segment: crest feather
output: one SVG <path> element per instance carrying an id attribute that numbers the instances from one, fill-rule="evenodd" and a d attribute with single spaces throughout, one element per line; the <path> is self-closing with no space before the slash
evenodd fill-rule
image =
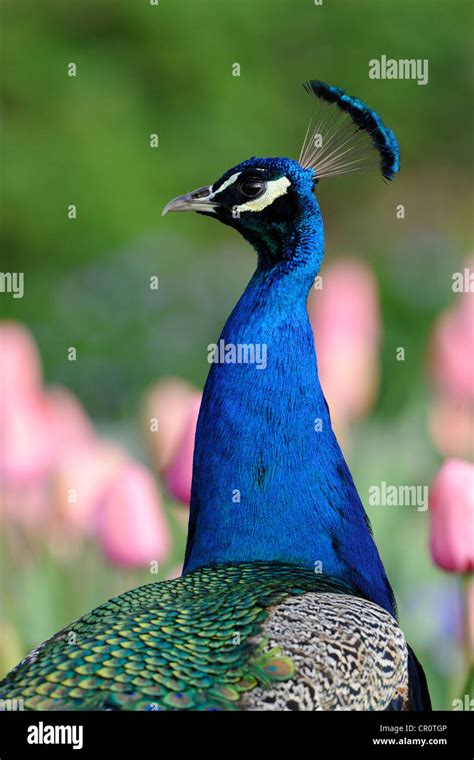
<path id="1" fill-rule="evenodd" d="M 392 131 L 384 125 L 379 115 L 362 101 L 349 95 L 342 89 L 317 80 L 313 80 L 304 84 L 305 90 L 317 98 L 318 108 L 310 122 L 302 148 L 299 161 L 303 168 L 312 168 L 316 176 L 316 180 L 327 177 L 340 175 L 373 167 L 379 167 L 384 178 L 391 181 L 400 169 L 400 163 L 398 143 Z"/>

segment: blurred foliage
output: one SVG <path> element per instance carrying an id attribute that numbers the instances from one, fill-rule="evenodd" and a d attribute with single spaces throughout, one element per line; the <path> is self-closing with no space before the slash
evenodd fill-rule
<path id="1" fill-rule="evenodd" d="M 379 278 L 383 315 L 382 390 L 375 416 L 355 429 L 348 457 L 364 501 L 371 481 L 428 483 L 438 463 L 425 431 L 426 380 L 425 365 L 426 344 L 434 316 L 453 299 L 450 274 L 461 266 L 471 244 L 472 200 L 468 177 L 472 166 L 472 113 L 469 109 L 472 6 L 465 0 L 347 0 L 316 5 L 310 0 L 161 0 L 156 8 L 144 0 L 3 0 L 3 174 L 1 190 L 3 270 L 25 272 L 25 297 L 21 300 L 2 297 L 2 315 L 20 319 L 32 329 L 44 359 L 46 380 L 67 384 L 79 397 L 92 415 L 110 424 L 125 423 L 134 432 L 137 404 L 146 386 L 157 377 L 173 372 L 201 386 L 208 370 L 206 345 L 213 341 L 254 268 L 254 255 L 232 230 L 189 214 L 160 218 L 161 208 L 171 197 L 217 179 L 228 167 L 252 155 L 298 155 L 311 109 L 300 82 L 314 77 L 338 84 L 375 107 L 397 135 L 402 149 L 402 175 L 386 187 L 376 175 L 355 175 L 322 183 L 318 195 L 326 223 L 327 255 L 351 254 L 369 259 Z M 434 585 L 441 594 L 455 585 L 431 567 L 426 543 L 426 514 L 372 510 L 376 537 L 400 603 L 403 625 L 426 668 L 436 706 L 449 706 L 453 693 L 431 647 L 433 622 L 414 613 L 413 594 Z M 129 575 L 122 581 L 87 553 L 67 571 L 46 554 L 37 558 L 34 572 L 17 571 L 15 584 L 16 600 L 7 603 L 26 649 L 75 616 L 136 580 Z M 429 59 L 429 82 L 369 80 L 368 61 L 382 56 Z M 406 220 L 396 220 L 395 205 L 405 204 Z M 406 362 L 395 361 L 395 348 L 405 346 Z M 69 221 L 66 207 L 77 204 L 78 219 Z M 159 291 L 149 291 L 149 277 L 159 275 Z M 67 361 L 67 347 L 77 347 L 77 362 Z M 149 148 L 150 133 L 159 134 L 159 148 Z M 77 63 L 77 77 L 66 76 L 69 62 Z M 232 63 L 241 63 L 241 77 L 232 77 Z M 175 552 L 177 562 L 182 550 L 182 537 Z"/>

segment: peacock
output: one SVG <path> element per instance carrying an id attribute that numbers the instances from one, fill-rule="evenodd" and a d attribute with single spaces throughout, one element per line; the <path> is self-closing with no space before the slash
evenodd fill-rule
<path id="1" fill-rule="evenodd" d="M 183 573 L 178 579 L 146 584 L 111 599 L 57 633 L 26 656 L 0 683 L 0 699 L 21 698 L 26 710 L 222 710 L 271 711 L 364 710 L 429 710 L 430 700 L 424 673 L 397 622 L 396 603 L 372 534 L 370 523 L 332 428 L 329 410 L 319 381 L 313 335 L 306 308 L 307 295 L 319 271 L 324 253 L 323 221 L 314 191 L 320 180 L 375 166 L 388 181 L 400 171 L 397 140 L 375 111 L 340 88 L 314 80 L 304 84 L 313 101 L 313 113 L 299 159 L 251 157 L 228 170 L 214 183 L 171 200 L 162 211 L 195 211 L 235 228 L 257 251 L 257 269 L 224 326 L 204 390 L 196 432 L 189 523 Z M 265 348 L 265 363 L 255 361 L 255 347 Z"/>

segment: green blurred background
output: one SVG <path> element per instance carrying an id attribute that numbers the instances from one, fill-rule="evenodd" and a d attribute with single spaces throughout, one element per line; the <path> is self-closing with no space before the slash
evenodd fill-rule
<path id="1" fill-rule="evenodd" d="M 325 221 L 327 258 L 353 254 L 371 263 L 379 283 L 383 313 L 382 388 L 374 414 L 354 429 L 348 459 L 364 502 L 371 483 L 429 483 L 440 462 L 426 431 L 427 382 L 426 345 L 435 316 L 453 300 L 451 273 L 462 266 L 471 244 L 472 198 L 468 180 L 472 167 L 471 44 L 472 5 L 460 0 L 348 0 L 315 6 L 311 0 L 160 0 L 156 8 L 146 0 L 2 0 L 3 89 L 2 270 L 25 272 L 25 298 L 1 298 L 2 316 L 20 320 L 31 328 L 43 357 L 46 381 L 64 384 L 76 393 L 101 429 L 125 442 L 139 457 L 146 458 L 136 419 L 142 392 L 153 380 L 172 372 L 202 387 L 208 370 L 206 346 L 216 339 L 224 321 L 254 269 L 254 253 L 232 230 L 193 215 L 159 216 L 169 198 L 217 179 L 227 168 L 252 155 L 298 155 L 310 114 L 310 103 L 300 83 L 314 77 L 343 87 L 375 107 L 398 136 L 403 168 L 397 181 L 387 187 L 372 173 L 331 179 L 317 189 Z M 460 688 L 462 657 L 452 642 L 452 625 L 459 604 L 456 581 L 432 567 L 427 548 L 427 516 L 412 510 L 369 509 L 376 538 L 399 602 L 402 625 L 427 672 L 435 707 L 449 707 Z M 5 595 L 6 613 L 17 631 L 19 655 L 92 606 L 150 576 L 109 567 L 89 547 L 77 560 L 63 566 L 45 552 L 13 567 L 10 558 L 2 564 L 12 596 Z M 370 80 L 367 61 L 381 57 L 429 59 L 429 82 Z M 167 506 L 177 539 L 170 567 L 182 556 L 184 531 L 171 503 Z M 407 208 L 405 221 L 395 219 L 394 207 L 401 202 Z M 406 348 L 406 362 L 394 361 L 395 346 Z M 67 205 L 77 204 L 78 219 L 67 219 Z M 67 346 L 77 347 L 78 361 L 67 361 Z M 159 292 L 149 290 L 149 277 L 159 276 Z M 77 77 L 66 76 L 69 62 L 77 63 Z M 159 148 L 149 148 L 151 133 L 159 134 Z M 241 65 L 241 77 L 232 77 L 232 63 Z"/>

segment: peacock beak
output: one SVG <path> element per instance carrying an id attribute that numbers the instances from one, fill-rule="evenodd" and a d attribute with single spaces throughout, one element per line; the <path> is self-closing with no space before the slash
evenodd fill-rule
<path id="1" fill-rule="evenodd" d="M 205 186 L 181 196 L 176 197 L 166 204 L 162 212 L 162 216 L 171 211 L 196 211 L 201 212 L 214 213 L 217 205 L 212 200 L 211 186 Z"/>

